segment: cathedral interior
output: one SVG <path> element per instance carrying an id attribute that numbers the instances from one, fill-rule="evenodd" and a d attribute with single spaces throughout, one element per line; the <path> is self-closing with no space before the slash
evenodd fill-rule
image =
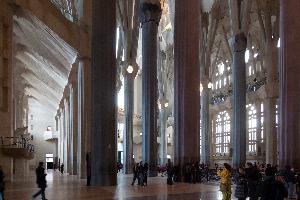
<path id="1" fill-rule="evenodd" d="M 245 166 L 246 162 L 271 164 L 283 168 L 288 164 L 300 170 L 300 1 L 296 0 L 0 0 L 0 165 L 5 175 L 7 199 L 29 199 L 36 189 L 35 170 L 41 161 L 47 170 L 48 187 L 46 191 L 48 199 L 222 199 L 217 185 L 187 185 L 181 183 L 168 187 L 164 178 L 157 174 L 157 166 L 163 166 L 170 160 L 174 165 L 195 162 L 203 163 L 210 168 L 228 163 L 234 168 Z M 141 161 L 149 164 L 149 187 L 139 189 L 131 186 L 133 166 Z M 85 182 L 89 175 L 92 187 L 86 187 Z M 58 170 L 64 165 L 63 176 Z M 122 165 L 122 169 L 118 173 L 117 164 Z"/>

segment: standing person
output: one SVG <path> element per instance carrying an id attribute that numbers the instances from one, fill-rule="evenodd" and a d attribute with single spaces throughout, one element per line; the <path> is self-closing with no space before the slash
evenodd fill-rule
<path id="1" fill-rule="evenodd" d="M 91 153 L 86 153 L 86 166 L 87 180 L 87 186 L 90 186 L 91 178 Z"/>
<path id="2" fill-rule="evenodd" d="M 170 159 L 169 158 L 166 166 L 167 174 L 167 183 L 168 185 L 172 185 L 173 183 L 173 176 L 174 172 L 172 164 Z"/>
<path id="3" fill-rule="evenodd" d="M 0 200 L 4 200 L 4 192 L 5 188 L 4 177 L 4 173 L 2 169 L 2 166 L 0 166 Z"/>
<path id="4" fill-rule="evenodd" d="M 138 179 L 139 165 L 139 163 L 136 163 L 133 168 L 133 180 L 131 185 L 133 186 L 135 183 L 136 179 Z"/>
<path id="5" fill-rule="evenodd" d="M 237 182 L 236 187 L 235 194 L 234 196 L 240 200 L 246 200 L 248 190 L 247 187 L 247 182 L 245 176 L 245 172 L 244 168 L 240 167 L 237 175 Z"/>
<path id="6" fill-rule="evenodd" d="M 138 172 L 138 185 L 143 186 L 144 184 L 143 185 L 144 179 L 144 168 L 143 170 L 144 167 L 142 161 L 139 163 Z"/>
<path id="7" fill-rule="evenodd" d="M 143 170 L 143 174 L 144 172 L 143 176 L 144 180 L 143 178 L 143 186 L 147 186 L 147 182 L 148 172 L 148 164 L 147 161 L 144 165 Z"/>
<path id="8" fill-rule="evenodd" d="M 191 183 L 196 184 L 197 180 L 197 172 L 196 165 L 193 163 L 192 162 L 191 169 Z"/>
<path id="9" fill-rule="evenodd" d="M 260 184 L 262 177 L 257 167 L 253 166 L 253 164 L 249 162 L 250 163 L 247 163 L 248 168 L 245 169 L 245 174 L 246 180 L 247 178 L 249 192 L 250 200 L 258 200 L 258 196 L 259 196 L 258 192 L 257 192 L 259 188 L 257 188 Z"/>
<path id="10" fill-rule="evenodd" d="M 35 195 L 34 193 L 33 198 L 34 200 L 37 196 L 41 195 L 42 199 L 43 200 L 48 200 L 45 197 L 45 189 L 47 186 L 46 182 L 46 178 L 47 174 L 45 174 L 45 170 L 43 166 L 44 163 L 42 162 L 40 162 L 38 168 L 36 170 L 36 179 L 37 177 L 36 184 L 37 182 L 39 189 L 40 187 L 40 191 L 38 191 Z"/>
<path id="11" fill-rule="evenodd" d="M 288 193 L 283 183 L 283 182 L 280 181 L 275 179 L 275 170 L 271 168 L 267 168 L 265 172 L 266 177 L 262 184 L 261 193 L 261 200 L 284 200 L 284 198 L 288 196 Z"/>
<path id="12" fill-rule="evenodd" d="M 285 185 L 288 191 L 288 198 L 291 199 L 293 198 L 294 190 L 294 185 L 296 181 L 296 175 L 294 171 L 295 170 L 290 167 L 292 166 L 287 165 L 285 168 L 285 170 L 283 174 L 285 182 Z"/>
<path id="13" fill-rule="evenodd" d="M 63 175 L 64 171 L 64 164 L 62 162 L 60 169 L 60 170 Z"/>
<path id="14" fill-rule="evenodd" d="M 230 200 L 231 198 L 231 173 L 232 169 L 230 165 L 228 163 L 224 163 L 224 169 L 222 171 L 218 171 L 218 176 L 221 178 L 220 183 L 220 191 L 221 191 L 223 196 L 223 200 Z"/>

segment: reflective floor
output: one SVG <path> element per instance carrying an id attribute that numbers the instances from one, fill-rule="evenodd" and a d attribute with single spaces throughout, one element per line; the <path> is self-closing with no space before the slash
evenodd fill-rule
<path id="1" fill-rule="evenodd" d="M 57 172 L 48 171 L 47 182 L 48 186 L 46 190 L 46 197 L 50 200 L 96 200 L 109 199 L 132 200 L 162 200 L 166 199 L 177 200 L 194 200 L 198 199 L 205 200 L 221 200 L 221 194 L 218 190 L 219 188 L 217 183 L 201 184 L 195 184 L 177 183 L 171 186 L 166 185 L 166 178 L 164 177 L 149 178 L 147 187 L 131 186 L 132 175 L 118 175 L 118 186 L 114 187 L 85 187 L 85 180 L 79 181 L 76 177 L 70 176 L 62 176 Z M 38 191 L 35 182 L 35 177 L 33 176 L 24 180 L 18 180 L 12 183 L 7 183 L 7 188 L 5 192 L 6 200 L 27 200 L 31 199 L 32 194 Z"/>

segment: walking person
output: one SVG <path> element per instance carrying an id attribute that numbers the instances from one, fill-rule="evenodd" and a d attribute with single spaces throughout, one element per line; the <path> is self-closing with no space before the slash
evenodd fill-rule
<path id="1" fill-rule="evenodd" d="M 40 189 L 37 193 L 33 195 L 33 199 L 34 199 L 38 196 L 41 195 L 42 199 L 43 200 L 48 200 L 45 197 L 45 189 L 47 186 L 46 182 L 46 178 L 47 174 L 46 175 L 45 170 L 43 166 L 44 163 L 42 162 L 40 162 L 38 168 L 36 170 L 36 182 L 38 185 L 38 186 Z"/>
<path id="2" fill-rule="evenodd" d="M 60 167 L 60 170 L 63 175 L 64 172 L 64 164 L 62 163 Z"/>
<path id="3" fill-rule="evenodd" d="M 231 200 L 231 173 L 232 169 L 230 165 L 228 163 L 224 163 L 224 169 L 222 171 L 218 171 L 218 176 L 221 178 L 220 183 L 220 191 L 221 191 L 223 196 L 223 200 Z"/>
<path id="4" fill-rule="evenodd" d="M 2 166 L 0 166 L 0 200 L 4 200 L 4 192 L 5 188 L 4 177 L 4 173 L 2 169 Z"/>
<path id="5" fill-rule="evenodd" d="M 148 163 L 145 163 L 143 169 L 143 179 L 144 177 L 143 182 L 143 186 L 147 186 L 147 182 L 148 172 L 149 167 L 148 169 Z"/>
<path id="6" fill-rule="evenodd" d="M 138 179 L 139 165 L 139 163 L 136 163 L 133 168 L 133 180 L 131 185 L 133 186 L 135 183 L 136 179 Z"/>

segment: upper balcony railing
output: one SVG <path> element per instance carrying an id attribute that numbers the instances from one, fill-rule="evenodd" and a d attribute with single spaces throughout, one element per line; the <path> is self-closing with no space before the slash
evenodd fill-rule
<path id="1" fill-rule="evenodd" d="M 53 5 L 59 10 L 60 10 L 63 15 L 70 21 L 74 23 L 78 23 L 78 16 L 76 6 L 74 0 L 50 0 Z"/>
<path id="2" fill-rule="evenodd" d="M 0 149 L 4 155 L 15 158 L 19 158 L 32 159 L 34 158 L 34 145 L 30 143 L 32 143 L 33 137 L 19 136 L 15 136 L 17 137 L 0 137 Z"/>
<path id="3" fill-rule="evenodd" d="M 45 141 L 49 141 L 54 140 L 59 138 L 59 133 L 58 132 L 46 131 L 44 133 L 44 139 Z"/>

